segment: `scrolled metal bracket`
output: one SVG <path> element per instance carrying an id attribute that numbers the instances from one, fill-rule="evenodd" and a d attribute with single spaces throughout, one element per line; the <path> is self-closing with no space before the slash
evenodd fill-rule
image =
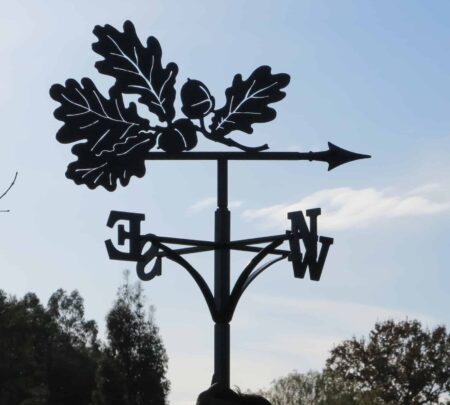
<path id="1" fill-rule="evenodd" d="M 267 269 L 281 260 L 288 259 L 292 264 L 294 277 L 303 279 L 308 269 L 312 281 L 319 281 L 330 246 L 333 242 L 332 238 L 317 235 L 317 218 L 322 211 L 317 208 L 306 211 L 306 215 L 309 219 L 309 227 L 302 211 L 288 212 L 288 218 L 291 222 L 291 229 L 284 234 L 257 238 L 239 240 L 222 243 L 211 241 L 166 237 L 149 234 L 141 235 L 141 224 L 146 215 L 127 212 L 111 211 L 107 224 L 111 229 L 118 221 L 125 221 L 129 227 L 126 231 L 124 223 L 117 225 L 117 242 L 121 246 L 128 242 L 129 250 L 124 252 L 115 247 L 112 239 L 105 241 L 106 248 L 110 259 L 132 261 L 136 262 L 136 271 L 139 278 L 144 281 L 149 281 L 162 274 L 162 259 L 166 258 L 178 264 L 186 270 L 194 280 L 202 292 L 211 314 L 212 318 L 215 322 L 231 322 L 238 303 L 243 293 L 254 280 Z M 218 308 L 210 288 L 202 276 L 183 256 L 184 255 L 221 249 L 222 248 L 254 252 L 258 253 L 243 270 L 235 283 L 225 308 Z M 260 265 L 264 259 L 272 254 L 278 257 Z M 166 244 L 189 246 L 175 249 L 171 248 Z M 289 250 L 279 248 L 284 242 L 288 242 Z M 153 265 L 150 271 L 146 271 L 146 267 L 153 261 Z M 151 247 L 143 251 L 149 242 Z M 265 247 L 256 246 L 267 243 Z M 320 252 L 317 243 L 321 243 Z M 305 249 L 302 253 L 302 243 Z"/>

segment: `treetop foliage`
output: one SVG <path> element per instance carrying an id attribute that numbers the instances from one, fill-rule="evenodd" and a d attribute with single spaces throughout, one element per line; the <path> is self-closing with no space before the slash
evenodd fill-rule
<path id="1" fill-rule="evenodd" d="M 145 310 L 143 291 L 139 282 L 134 287 L 129 284 L 127 276 L 124 283 L 119 289 L 116 300 L 106 318 L 107 324 L 107 344 L 102 354 L 99 368 L 97 372 L 97 388 L 94 394 L 94 405 L 107 405 L 111 404 L 130 405 L 165 405 L 170 385 L 166 377 L 168 358 L 159 334 L 158 327 L 154 324 L 153 315 L 153 308 L 148 315 Z"/>
<path id="2" fill-rule="evenodd" d="M 323 372 L 309 372 L 305 374 L 295 372 L 273 381 L 270 389 L 261 393 L 275 405 L 398 405 L 449 404 L 448 400 L 450 392 L 450 337 L 444 326 L 438 326 L 431 330 L 424 328 L 418 320 L 408 320 L 397 322 L 390 320 L 376 323 L 368 338 L 352 338 L 337 345 L 331 352 Z"/>
<path id="3" fill-rule="evenodd" d="M 34 293 L 28 293 L 21 300 L 0 290 L 0 404 L 13 405 L 165 405 L 169 389 L 169 383 L 165 376 L 167 369 L 167 356 L 157 327 L 153 321 L 153 309 L 148 316 L 145 309 L 143 292 L 139 285 L 130 286 L 127 280 L 119 289 L 116 300 L 107 316 L 107 342 L 99 342 L 96 321 L 85 319 L 84 300 L 76 290 L 69 293 L 61 289 L 52 294 L 45 307 Z"/>

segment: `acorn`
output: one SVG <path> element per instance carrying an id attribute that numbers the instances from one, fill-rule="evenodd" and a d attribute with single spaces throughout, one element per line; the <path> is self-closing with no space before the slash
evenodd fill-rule
<path id="1" fill-rule="evenodd" d="M 188 79 L 186 83 L 182 87 L 180 95 L 183 106 L 182 111 L 189 119 L 200 119 L 206 116 L 214 109 L 215 103 L 215 99 L 211 95 L 207 87 L 201 81 Z"/>
<path id="2" fill-rule="evenodd" d="M 188 119 L 180 119 L 177 120 L 167 127 L 162 129 L 158 138 L 158 147 L 163 150 L 169 153 L 178 153 L 186 150 L 190 150 L 196 146 L 197 142 L 196 128 L 192 122 Z"/>

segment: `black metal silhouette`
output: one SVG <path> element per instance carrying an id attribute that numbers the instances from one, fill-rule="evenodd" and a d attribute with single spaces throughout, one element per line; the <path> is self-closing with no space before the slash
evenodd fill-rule
<path id="1" fill-rule="evenodd" d="M 142 45 L 131 22 L 126 20 L 123 33 L 108 25 L 102 27 L 97 25 L 93 32 L 98 38 L 98 42 L 94 43 L 92 47 L 95 52 L 104 57 L 104 60 L 97 62 L 95 66 L 100 73 L 112 76 L 116 80 L 115 85 L 119 92 L 129 94 L 138 94 L 140 102 L 146 105 L 151 113 L 155 113 L 161 122 L 171 123 L 175 116 L 174 102 L 175 98 L 175 90 L 174 86 L 178 68 L 175 63 L 169 63 L 164 69 L 161 64 L 162 52 L 159 42 L 153 37 L 148 38 L 146 48 Z"/>
<path id="2" fill-rule="evenodd" d="M 259 275 L 279 261 L 287 259 L 292 263 L 294 277 L 303 278 L 309 269 L 310 279 L 319 282 L 328 251 L 334 239 L 317 235 L 317 219 L 321 212 L 319 208 L 305 211 L 309 221 L 308 225 L 302 211 L 288 213 L 288 218 L 291 222 L 291 227 L 284 234 L 234 241 L 230 239 L 230 213 L 228 209 L 228 159 L 222 157 L 218 159 L 217 174 L 218 185 L 217 206 L 215 217 L 215 236 L 214 241 L 167 237 L 150 234 L 141 234 L 141 225 L 146 215 L 126 212 L 111 211 L 107 226 L 113 228 L 118 222 L 117 233 L 117 242 L 119 246 L 128 245 L 128 251 L 119 250 L 110 239 L 105 242 L 110 259 L 136 262 L 137 275 L 141 280 L 148 281 L 162 274 L 162 262 L 164 258 L 179 264 L 192 276 L 204 297 L 215 325 L 215 377 L 214 382 L 218 382 L 223 386 L 229 387 L 230 337 L 230 323 L 242 294 Z M 215 261 L 214 291 L 212 291 L 202 276 L 183 256 L 208 251 L 214 251 Z M 232 289 L 230 285 L 230 254 L 232 250 L 253 252 L 258 253 L 243 270 Z M 288 242 L 288 249 L 280 248 L 284 242 Z M 270 260 L 263 262 L 269 256 L 275 256 Z M 176 248 L 168 245 L 185 246 Z"/>
<path id="3" fill-rule="evenodd" d="M 213 404 L 230 405 L 271 405 L 270 402 L 261 396 L 254 394 L 245 394 L 239 391 L 236 392 L 228 388 L 224 388 L 215 382 L 206 390 L 199 394 L 196 405 L 209 405 Z"/>
<path id="4" fill-rule="evenodd" d="M 142 177 L 145 173 L 145 161 L 142 157 L 157 143 L 154 136 L 143 129 L 148 127 L 149 121 L 138 116 L 135 103 L 131 103 L 129 107 L 125 107 L 121 95 L 116 87 L 111 87 L 109 100 L 102 96 L 90 79 L 83 78 L 80 85 L 76 80 L 67 80 L 65 86 L 55 85 L 51 87 L 51 96 L 56 100 L 61 100 L 62 104 L 54 113 L 56 119 L 65 120 L 65 125 L 57 132 L 57 140 L 63 143 L 79 142 L 71 150 L 79 159 L 68 166 L 67 176 L 78 184 L 85 184 L 92 189 L 100 185 L 111 191 L 115 189 L 117 180 L 123 185 L 127 185 L 132 175 Z"/>
<path id="5" fill-rule="evenodd" d="M 109 93 L 109 99 L 102 96 L 92 81 L 86 78 L 81 80 L 81 84 L 72 79 L 61 85 L 53 85 L 50 91 L 50 96 L 61 104 L 55 111 L 55 117 L 65 123 L 56 136 L 61 143 L 77 143 L 72 150 L 79 159 L 69 165 L 66 175 L 77 184 L 85 184 L 90 188 L 101 186 L 110 191 L 115 190 L 118 181 L 125 187 L 132 176 L 142 177 L 145 173 L 145 162 L 148 151 L 156 146 L 165 152 L 174 153 L 191 150 L 196 146 L 198 134 L 202 134 L 207 139 L 248 152 L 256 152 L 268 149 L 267 145 L 248 148 L 227 136 L 233 131 L 253 132 L 252 124 L 272 121 L 277 113 L 268 105 L 284 98 L 285 94 L 282 90 L 290 81 L 288 74 L 272 74 L 269 66 L 260 66 L 245 81 L 240 74 L 235 76 L 231 87 L 226 90 L 226 104 L 221 108 L 214 111 L 215 101 L 205 84 L 197 80 L 188 80 L 181 88 L 182 111 L 187 118 L 175 119 L 175 82 L 179 67 L 173 62 L 163 68 L 161 46 L 155 37 L 148 38 L 146 48 L 142 45 L 131 22 L 126 21 L 123 33 L 109 25 L 95 27 L 94 32 L 98 39 L 92 49 L 104 58 L 95 65 L 100 73 L 112 76 L 116 80 Z M 134 103 L 124 107 L 123 94 L 134 94 L 158 118 L 158 123 L 151 125 L 149 121 L 139 116 Z M 208 129 L 205 118 L 211 119 Z"/>
<path id="6" fill-rule="evenodd" d="M 167 259 L 180 265 L 190 274 L 202 292 L 215 325 L 214 381 L 224 390 L 230 386 L 230 323 L 242 294 L 257 277 L 275 263 L 285 259 L 292 263 L 294 277 L 303 278 L 308 270 L 312 280 L 319 281 L 333 238 L 318 236 L 317 219 L 321 212 L 319 208 L 305 211 L 309 225 L 302 211 L 288 213 L 291 228 L 280 235 L 232 241 L 230 233 L 230 213 L 228 207 L 228 162 L 234 160 L 303 160 L 328 162 L 328 171 L 345 163 L 371 156 L 350 152 L 329 142 L 327 151 L 313 152 L 264 152 L 269 146 L 247 147 L 228 137 L 234 131 L 253 132 L 252 124 L 272 121 L 277 113 L 269 105 L 284 98 L 283 90 L 291 80 L 287 74 L 272 74 L 269 66 L 260 66 L 245 81 L 238 73 L 225 93 L 226 101 L 222 108 L 215 109 L 215 99 L 203 82 L 189 79 L 181 88 L 182 113 L 187 117 L 175 120 L 174 100 L 176 95 L 174 86 L 178 68 L 176 64 L 170 63 L 164 68 L 161 62 L 161 47 L 154 37 L 148 38 L 146 48 L 139 41 L 132 22 L 126 21 L 122 33 L 110 25 L 95 27 L 94 34 L 99 38 L 92 48 L 105 59 L 95 64 L 99 72 L 113 77 L 115 81 L 109 92 L 109 98 L 103 97 L 90 79 L 82 79 L 81 84 L 71 79 L 63 85 L 53 85 L 50 91 L 51 97 L 61 104 L 55 111 L 55 117 L 65 123 L 56 136 L 59 142 L 66 143 L 78 142 L 71 149 L 79 159 L 68 166 L 67 177 L 92 189 L 101 186 L 110 191 L 115 190 L 118 181 L 125 187 L 132 176 L 142 177 L 145 173 L 145 160 L 217 160 L 217 208 L 215 214 L 215 236 L 213 241 L 176 238 L 141 233 L 141 225 L 145 218 L 145 214 L 111 211 L 107 224 L 112 229 L 117 223 L 117 243 L 119 247 L 127 243 L 128 251 L 117 248 L 111 240 L 105 242 L 110 259 L 136 262 L 136 270 L 139 278 L 147 282 L 162 274 L 162 260 Z M 185 255 L 214 250 L 214 290 L 210 288 L 200 273 L 185 259 Z M 232 250 L 255 252 L 255 256 L 243 270 L 232 289 L 230 283 L 230 254 Z M 240 152 L 188 152 L 196 146 L 199 133 L 207 139 L 240 149 Z M 158 119 L 158 124 L 152 124 L 146 119 L 139 117 L 135 103 L 125 106 L 122 94 L 135 94 Z M 156 146 L 164 152 L 150 151 Z"/>

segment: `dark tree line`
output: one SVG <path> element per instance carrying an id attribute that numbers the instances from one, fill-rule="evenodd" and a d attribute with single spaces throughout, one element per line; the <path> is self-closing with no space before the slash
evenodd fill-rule
<path id="1" fill-rule="evenodd" d="M 305 374 L 294 372 L 273 382 L 269 390 L 261 393 L 275 405 L 408 405 L 443 404 L 450 405 L 450 336 L 442 325 L 430 330 L 423 328 L 418 320 L 409 320 L 398 322 L 389 320 L 384 322 L 377 323 L 367 338 L 345 340 L 332 349 L 323 372 L 309 372 Z"/>
<path id="2" fill-rule="evenodd" d="M 167 356 L 152 315 L 145 310 L 143 293 L 139 285 L 132 286 L 126 281 L 120 288 L 113 306 L 107 315 L 107 337 L 105 342 L 100 342 L 97 336 L 97 326 L 94 321 L 85 319 L 83 299 L 77 291 L 69 293 L 63 290 L 56 291 L 44 307 L 35 294 L 28 293 L 21 299 L 7 295 L 0 289 L 0 404 L 13 405 L 165 405 L 169 389 L 169 383 L 165 376 L 167 368 Z"/>
<path id="3" fill-rule="evenodd" d="M 106 339 L 102 343 L 97 336 L 98 332 L 96 323 L 85 318 L 83 299 L 77 291 L 69 293 L 59 289 L 53 294 L 44 306 L 35 294 L 29 293 L 19 299 L 0 290 L 0 405 L 166 405 L 170 386 L 166 376 L 168 359 L 153 316 L 153 310 L 146 311 L 141 284 L 131 286 L 127 279 L 119 289 L 112 307 L 106 317 Z M 367 338 L 345 340 L 333 348 L 322 372 L 292 373 L 273 382 L 269 390 L 258 392 L 273 405 L 401 405 L 450 404 L 450 336 L 442 325 L 428 331 L 417 320 L 389 321 L 377 323 Z M 226 396 L 215 395 L 213 387 L 198 398 L 202 405 L 216 404 L 219 397 L 222 403 L 263 403 L 261 398 L 230 392 Z"/>

